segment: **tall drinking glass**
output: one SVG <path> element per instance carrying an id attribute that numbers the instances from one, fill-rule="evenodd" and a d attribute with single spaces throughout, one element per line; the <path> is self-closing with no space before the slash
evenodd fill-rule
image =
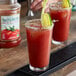
<path id="1" fill-rule="evenodd" d="M 53 38 L 52 42 L 55 44 L 60 44 L 68 39 L 69 31 L 70 22 L 71 12 L 71 7 L 72 9 L 71 5 L 69 8 L 63 8 L 62 6 L 62 2 L 58 2 L 56 3 L 51 3 L 50 6 L 50 15 L 52 18 L 52 19 L 56 21 L 54 25 L 55 25 L 53 31 Z"/>
<path id="2" fill-rule="evenodd" d="M 44 28 L 41 26 L 41 22 L 40 19 L 32 19 L 34 20 L 30 20 L 26 22 L 25 26 L 26 30 L 27 42 L 28 46 L 29 60 L 29 66 L 32 71 L 43 71 L 47 69 L 49 64 L 50 51 L 51 45 L 52 30 L 53 27 L 48 28 Z"/>

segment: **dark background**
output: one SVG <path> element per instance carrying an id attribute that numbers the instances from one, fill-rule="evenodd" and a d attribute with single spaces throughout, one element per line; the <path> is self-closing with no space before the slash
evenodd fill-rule
<path id="1" fill-rule="evenodd" d="M 18 0 L 18 2 L 21 2 L 26 1 L 28 0 Z"/>

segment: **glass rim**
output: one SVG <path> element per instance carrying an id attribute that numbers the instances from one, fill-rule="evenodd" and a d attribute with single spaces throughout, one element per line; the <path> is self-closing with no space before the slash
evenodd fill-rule
<path id="1" fill-rule="evenodd" d="M 52 2 L 54 3 L 50 3 L 49 6 L 50 9 L 57 9 L 58 11 L 58 7 L 54 6 L 52 7 L 53 4 L 62 4 L 62 2 Z M 63 8 L 64 7 L 59 8 L 59 10 L 63 10 L 72 9 L 72 5 L 69 6 L 71 7 Z"/>
<path id="2" fill-rule="evenodd" d="M 35 23 L 35 21 L 41 21 L 41 19 L 34 19 L 26 21 L 25 25 L 24 23 L 25 27 L 33 29 L 38 29 L 40 28 L 36 27 L 30 26 L 31 23 L 32 26 L 32 24 L 36 26 L 41 26 L 39 24 Z M 41 27 L 40 29 L 52 29 L 54 25 L 54 23 L 51 24 L 53 25 L 46 27 Z M 41 23 L 42 22 L 40 22 L 40 23 Z M 34 21 L 34 22 L 33 22 L 33 21 Z"/>

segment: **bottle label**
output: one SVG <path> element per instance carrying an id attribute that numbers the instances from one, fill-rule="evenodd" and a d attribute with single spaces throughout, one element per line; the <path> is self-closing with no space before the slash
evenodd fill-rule
<path id="1" fill-rule="evenodd" d="M 1 40 L 14 40 L 20 37 L 20 26 L 19 28 L 20 22 L 20 14 L 15 14 L 17 15 L 5 16 L 1 16 Z"/>

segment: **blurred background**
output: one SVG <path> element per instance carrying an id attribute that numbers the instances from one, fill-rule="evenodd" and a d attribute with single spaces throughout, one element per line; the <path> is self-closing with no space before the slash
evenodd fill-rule
<path id="1" fill-rule="evenodd" d="M 18 0 L 18 1 L 21 5 L 21 15 L 22 17 L 26 16 L 28 5 L 27 4 L 27 0 Z"/>
<path id="2" fill-rule="evenodd" d="M 18 0 L 18 2 L 21 2 L 26 1 L 28 0 Z"/>

